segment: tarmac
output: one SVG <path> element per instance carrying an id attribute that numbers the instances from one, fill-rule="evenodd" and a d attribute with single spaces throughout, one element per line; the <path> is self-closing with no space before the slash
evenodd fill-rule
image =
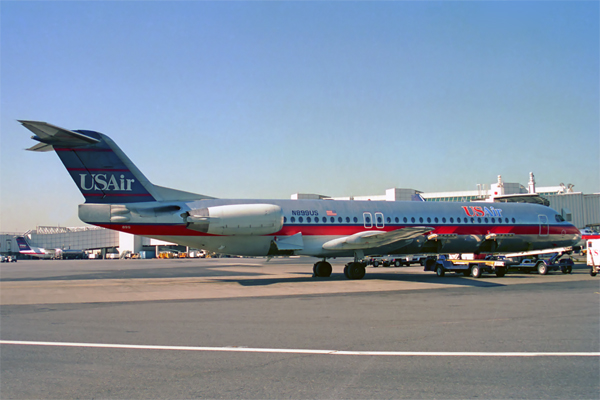
<path id="1" fill-rule="evenodd" d="M 368 268 L 364 280 L 347 280 L 342 273 L 346 260 L 332 260 L 333 274 L 329 279 L 312 277 L 312 259 L 221 258 L 217 259 L 135 260 L 34 260 L 0 265 L 0 398 L 427 398 L 600 398 L 600 279 L 590 277 L 588 268 L 579 262 L 571 275 L 553 272 L 548 275 L 510 273 L 502 278 L 487 274 L 478 279 L 452 274 L 440 277 L 419 267 Z"/>

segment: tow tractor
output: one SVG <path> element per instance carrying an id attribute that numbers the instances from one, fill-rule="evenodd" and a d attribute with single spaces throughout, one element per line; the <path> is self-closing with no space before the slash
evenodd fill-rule
<path id="1" fill-rule="evenodd" d="M 550 271 L 561 270 L 564 274 L 571 273 L 574 265 L 573 261 L 570 257 L 566 258 L 560 258 L 573 252 L 573 247 L 564 247 L 549 249 L 515 253 L 511 253 L 503 255 L 487 255 L 483 254 L 473 255 L 452 255 L 448 256 L 442 255 L 437 259 L 433 258 L 428 259 L 425 266 L 425 271 L 435 271 L 439 277 L 444 277 L 446 272 L 450 272 L 461 273 L 465 276 L 471 276 L 478 279 L 483 273 L 494 273 L 497 277 L 502 277 L 510 270 L 517 270 L 526 272 L 537 271 L 540 275 L 545 275 Z M 539 258 L 544 255 L 553 255 L 549 258 Z M 523 261 L 513 261 L 513 258 L 518 258 Z M 523 259 L 523 257 L 535 257 L 532 259 Z M 600 249 L 600 244 L 596 244 L 597 248 Z M 595 273 L 600 272 L 598 268 Z"/>
<path id="2" fill-rule="evenodd" d="M 559 270 L 564 274 L 571 273 L 574 265 L 573 261 L 570 257 L 562 258 L 563 256 L 571 254 L 573 250 L 572 246 L 563 248 L 558 248 L 526 252 L 506 254 L 506 257 L 513 258 L 519 258 L 521 261 L 515 264 L 509 265 L 509 269 L 528 273 L 530 272 L 537 271 L 541 275 L 545 275 L 550 271 L 555 271 Z M 527 257 L 533 257 L 534 258 L 524 258 Z"/>
<path id="3" fill-rule="evenodd" d="M 439 277 L 444 277 L 446 272 L 450 272 L 461 273 L 465 276 L 471 276 L 478 279 L 484 273 L 495 273 L 496 276 L 503 277 L 506 273 L 508 267 L 509 261 L 500 256 L 481 255 L 476 255 L 471 259 L 453 258 L 461 255 L 454 255 L 449 258 L 444 255 L 440 256 L 437 260 L 433 259 L 428 259 L 425 266 L 425 271 L 435 271 Z"/>

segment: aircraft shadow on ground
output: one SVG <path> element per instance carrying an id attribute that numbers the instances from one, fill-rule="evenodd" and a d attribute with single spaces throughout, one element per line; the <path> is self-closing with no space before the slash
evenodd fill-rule
<path id="1" fill-rule="evenodd" d="M 437 277 L 434 273 L 429 274 L 425 273 L 422 275 L 414 274 L 392 273 L 383 273 L 371 274 L 367 273 L 361 281 L 368 281 L 375 280 L 437 284 L 479 287 L 495 287 L 506 286 L 500 282 L 495 282 L 492 280 L 501 279 L 491 275 L 476 279 L 455 275 L 456 276 Z M 266 286 L 281 283 L 289 283 L 318 282 L 324 284 L 335 281 L 349 281 L 342 273 L 334 273 L 329 277 L 325 278 L 321 277 L 315 277 L 310 273 L 302 273 L 303 277 L 282 277 L 239 279 L 223 279 L 222 282 L 233 282 L 238 283 L 243 286 Z"/>
<path id="2" fill-rule="evenodd" d="M 61 275 L 42 277 L 12 278 L 2 279 L 3 282 L 16 281 L 34 281 L 71 280 L 98 280 L 121 279 L 154 279 L 177 278 L 200 278 L 226 276 L 257 276 L 262 274 L 258 272 L 246 272 L 219 270 L 211 268 L 201 267 L 178 267 L 174 268 L 135 269 L 110 270 L 112 271 L 86 273 L 83 272 L 79 274 Z"/>

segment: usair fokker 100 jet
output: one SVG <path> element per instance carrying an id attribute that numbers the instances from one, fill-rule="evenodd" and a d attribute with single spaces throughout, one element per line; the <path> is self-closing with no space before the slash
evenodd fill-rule
<path id="1" fill-rule="evenodd" d="M 541 205 L 517 203 L 482 203 L 464 202 L 277 200 L 220 199 L 153 185 L 108 136 L 90 130 L 68 130 L 44 122 L 18 121 L 35 134 L 32 139 L 41 142 L 27 150 L 38 151 L 55 151 L 85 198 L 84 204 L 79 204 L 79 217 L 83 222 L 111 229 L 173 242 L 182 245 L 230 255 L 259 256 L 302 255 L 320 258 L 313 269 L 316 276 L 329 277 L 333 269 L 327 259 L 338 257 L 354 257 L 354 261 L 347 264 L 343 272 L 350 279 L 361 279 L 365 274 L 364 256 L 375 254 L 503 253 L 572 246 L 580 240 L 579 230 L 551 208 Z"/>

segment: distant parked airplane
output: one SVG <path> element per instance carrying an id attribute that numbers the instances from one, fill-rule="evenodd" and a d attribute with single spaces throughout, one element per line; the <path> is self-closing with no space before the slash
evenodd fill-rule
<path id="1" fill-rule="evenodd" d="M 333 269 L 327 259 L 354 256 L 354 261 L 347 264 L 344 271 L 349 279 L 361 279 L 365 274 L 364 256 L 375 254 L 505 253 L 576 245 L 580 238 L 579 230 L 551 208 L 537 204 L 452 202 L 393 201 L 271 200 L 221 199 L 153 185 L 108 136 L 89 130 L 68 130 L 44 122 L 18 121 L 35 134 L 32 138 L 40 143 L 28 149 L 34 151 L 55 151 L 85 198 L 85 203 L 79 206 L 79 217 L 84 222 L 119 231 L 156 238 L 188 246 L 226 254 L 253 256 L 304 255 L 323 259 L 314 264 L 313 271 L 316 276 L 329 277 Z"/>
<path id="2" fill-rule="evenodd" d="M 16 239 L 19 249 L 19 253 L 36 257 L 41 258 L 54 258 L 55 254 L 55 249 L 50 250 L 42 248 L 30 246 L 25 237 L 17 237 Z"/>

